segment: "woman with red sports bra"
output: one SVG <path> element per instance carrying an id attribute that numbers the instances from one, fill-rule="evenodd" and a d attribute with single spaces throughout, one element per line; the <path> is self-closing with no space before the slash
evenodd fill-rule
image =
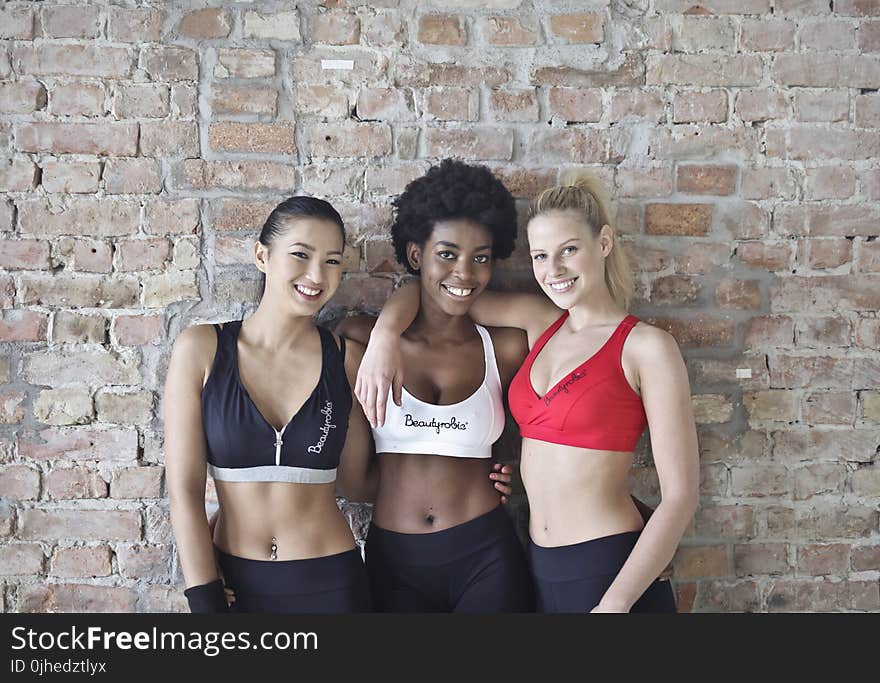
<path id="1" fill-rule="evenodd" d="M 675 602 L 669 582 L 657 578 L 673 556 L 697 506 L 699 475 L 698 449 L 687 374 L 678 346 L 671 335 L 626 313 L 633 289 L 625 258 L 610 225 L 604 192 L 593 177 L 578 171 L 560 184 L 541 193 L 531 204 L 527 229 L 534 275 L 545 296 L 484 291 L 470 309 L 471 317 L 480 324 L 524 329 L 531 349 L 509 388 L 509 405 L 522 433 L 521 474 L 530 504 L 529 555 L 540 612 L 675 612 Z M 368 347 L 359 374 L 356 393 L 369 420 L 381 420 L 382 402 L 374 400 L 402 382 L 402 374 L 387 343 L 384 349 Z M 627 491 L 635 446 L 646 425 L 649 429 L 653 456 L 661 491 L 661 502 L 646 522 Z M 394 294 L 382 316 L 398 325 L 414 310 L 412 286 L 404 286 Z"/>

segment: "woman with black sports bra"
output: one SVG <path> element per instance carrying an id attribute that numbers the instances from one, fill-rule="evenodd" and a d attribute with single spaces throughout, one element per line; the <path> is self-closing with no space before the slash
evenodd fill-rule
<path id="1" fill-rule="evenodd" d="M 281 203 L 269 216 L 254 249 L 255 264 L 265 275 L 265 288 L 257 310 L 249 319 L 218 325 L 197 325 L 183 331 L 175 341 L 169 366 L 164 399 L 166 469 L 173 530 L 187 587 L 185 592 L 192 612 L 223 612 L 228 608 L 217 564 L 227 585 L 235 591 L 235 612 L 349 612 L 370 610 L 369 590 L 362 561 L 349 525 L 336 504 L 336 493 L 355 500 L 372 499 L 374 482 L 367 474 L 371 446 L 368 426 L 359 407 L 352 408 L 351 386 L 363 348 L 313 324 L 312 317 L 333 294 L 341 281 L 344 228 L 338 213 L 327 202 L 309 197 L 293 197 Z M 206 470 L 215 478 L 220 511 L 212 536 L 204 510 Z"/>
<path id="2" fill-rule="evenodd" d="M 530 558 L 539 612 L 675 612 L 671 586 L 657 577 L 671 559 L 697 505 L 699 476 L 697 441 L 686 369 L 674 338 L 626 313 L 633 289 L 623 253 L 615 239 L 601 186 L 587 174 L 575 173 L 565 182 L 544 192 L 532 202 L 527 229 L 534 276 L 547 298 L 538 295 L 484 292 L 470 308 L 471 317 L 483 324 L 515 327 L 526 331 L 531 351 L 509 387 L 510 407 L 523 435 L 521 470 L 530 506 Z M 386 331 L 380 344 L 369 343 L 358 379 L 357 393 L 371 422 L 382 408 L 390 384 L 396 392 L 403 378 L 392 335 L 413 318 L 416 287 L 407 286 L 396 292 L 378 320 Z M 627 490 L 635 446 L 646 425 L 650 431 L 652 452 L 661 490 L 661 503 L 646 522 Z"/>
<path id="3" fill-rule="evenodd" d="M 389 402 L 384 426 L 373 428 L 379 465 L 378 493 L 364 552 L 375 610 L 386 612 L 509 612 L 533 610 L 532 589 L 523 549 L 509 516 L 499 504 L 498 492 L 486 484 L 486 476 L 494 477 L 490 450 L 504 428 L 503 392 L 526 353 L 525 336 L 517 330 L 476 326 L 468 314 L 472 303 L 489 282 L 492 261 L 511 255 L 517 226 L 513 197 L 487 168 L 446 160 L 409 185 L 397 200 L 392 236 L 398 261 L 412 274 L 418 274 L 418 313 L 400 336 L 400 351 L 408 378 L 397 406 Z M 361 316 L 344 320 L 339 329 L 342 334 L 366 342 L 375 320 Z M 372 336 L 382 344 L 382 329 L 375 329 Z"/>

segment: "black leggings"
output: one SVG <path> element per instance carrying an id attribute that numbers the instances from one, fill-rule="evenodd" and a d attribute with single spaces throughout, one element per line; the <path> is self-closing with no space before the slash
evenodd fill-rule
<path id="1" fill-rule="evenodd" d="M 371 524 L 365 547 L 367 572 L 369 577 L 374 609 L 380 612 L 448 612 L 471 613 L 520 612 L 533 611 L 533 594 L 524 551 L 508 514 L 499 506 L 491 511 L 467 522 L 438 532 L 415 534 L 392 532 Z"/>
<path id="2" fill-rule="evenodd" d="M 218 558 L 226 586 L 234 590 L 236 599 L 230 611 L 241 613 L 341 613 L 370 611 L 369 588 L 360 552 L 356 549 L 322 557 L 286 561 L 245 559 L 218 551 Z"/>
<path id="3" fill-rule="evenodd" d="M 535 583 L 538 611 L 554 613 L 563 612 L 589 612 L 597 605 L 627 559 L 641 532 L 634 531 L 593 539 L 577 544 L 554 547 L 541 547 L 529 541 L 529 558 Z M 632 607 L 631 612 L 676 613 L 676 608 L 673 592 L 669 581 L 655 580 Z"/>

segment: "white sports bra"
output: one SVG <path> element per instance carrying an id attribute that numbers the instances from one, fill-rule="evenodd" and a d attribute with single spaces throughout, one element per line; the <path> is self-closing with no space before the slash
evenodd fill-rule
<path id="1" fill-rule="evenodd" d="M 401 397 L 401 406 L 396 405 L 389 394 L 386 405 L 386 417 L 384 426 L 372 429 L 377 453 L 414 453 L 473 458 L 491 458 L 491 445 L 501 436 L 505 421 L 501 383 L 491 337 L 484 327 L 475 325 L 483 344 L 485 371 L 483 382 L 469 397 L 457 403 L 446 405 L 436 405 L 424 402 L 413 396 L 403 387 Z"/>

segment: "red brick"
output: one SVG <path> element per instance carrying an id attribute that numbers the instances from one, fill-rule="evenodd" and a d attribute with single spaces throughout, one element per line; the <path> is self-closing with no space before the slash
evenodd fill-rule
<path id="1" fill-rule="evenodd" d="M 24 613 L 35 612 L 94 612 L 107 613 L 120 612 L 127 613 L 134 612 L 137 596 L 133 589 L 125 587 L 103 586 L 83 584 L 41 584 L 22 586 L 19 591 L 19 611 Z"/>
<path id="2" fill-rule="evenodd" d="M 880 272 L 880 242 L 875 241 L 869 242 L 860 240 L 858 253 L 857 268 L 858 272 L 871 272 L 875 273 Z"/>
<path id="3" fill-rule="evenodd" d="M 358 86 L 377 83 L 384 80 L 389 71 L 390 61 L 386 56 L 371 50 L 315 47 L 305 53 L 293 58 L 292 65 L 293 82 L 310 85 L 329 84 L 334 85 L 337 91 L 341 90 L 340 86 Z M 414 66 L 414 62 L 402 58 L 395 67 L 395 85 L 408 86 L 416 85 L 405 76 Z M 273 75 L 264 73 L 274 67 L 274 60 L 266 59 L 264 68 L 262 62 L 255 64 L 260 70 L 258 74 L 255 69 L 250 71 L 248 77 L 265 77 Z M 324 60 L 335 60 L 341 59 L 353 61 L 353 68 L 340 69 L 336 68 L 327 69 Z M 422 85 L 427 85 L 427 65 L 419 62 L 418 69 L 424 77 Z"/>
<path id="4" fill-rule="evenodd" d="M 189 609 L 187 601 L 179 587 L 173 586 L 151 585 L 147 587 L 146 592 L 142 599 L 143 608 L 148 612 L 169 613 L 188 613 Z"/>
<path id="5" fill-rule="evenodd" d="M 18 201 L 19 231 L 23 234 L 50 235 L 55 236 L 69 234 L 85 235 L 101 237 L 130 234 L 136 232 L 139 221 L 140 207 L 135 203 L 112 199 L 72 199 L 67 202 L 66 209 L 60 210 L 53 204 L 41 199 Z"/>
<path id="6" fill-rule="evenodd" d="M 317 196 L 330 196 L 337 197 L 347 195 L 360 197 L 363 189 L 365 170 L 362 163 L 340 164 L 331 162 L 323 164 L 312 164 L 303 170 L 302 183 L 302 188 L 306 193 Z M 256 238 L 256 234 L 252 236 Z"/>
<path id="7" fill-rule="evenodd" d="M 170 200 L 164 199 L 154 199 L 147 202 L 145 208 L 144 228 L 147 233 L 162 235 L 198 234 L 200 225 L 199 201 L 195 199 Z"/>
<path id="8" fill-rule="evenodd" d="M 0 546 L 0 575 L 7 577 L 19 575 L 31 577 L 42 575 L 44 571 L 44 557 L 41 545 L 37 543 L 14 543 Z"/>
<path id="9" fill-rule="evenodd" d="M 113 477 L 110 484 L 110 496 L 117 499 L 140 498 L 159 498 L 161 494 L 161 489 L 164 467 L 130 467 L 117 470 L 113 473 Z"/>
<path id="10" fill-rule="evenodd" d="M 126 346 L 139 346 L 158 343 L 164 337 L 163 328 L 163 320 L 161 316 L 118 316 L 113 323 L 113 333 L 119 344 Z"/>
<path id="11" fill-rule="evenodd" d="M 855 189 L 855 174 L 852 169 L 844 166 L 829 166 L 816 168 L 806 169 L 807 198 L 812 200 L 833 199 L 847 199 L 853 196 Z"/>
<path id="12" fill-rule="evenodd" d="M 340 93 L 336 87 L 325 85 L 305 86 L 297 84 L 295 91 L 295 105 L 297 113 L 318 115 L 332 119 L 348 118 L 348 96 L 344 93 Z"/>
<path id="13" fill-rule="evenodd" d="M 212 111 L 213 115 L 238 114 L 265 114 L 274 116 L 276 112 L 277 92 L 273 87 L 261 86 L 243 86 L 220 83 L 215 83 L 212 89 Z"/>
<path id="14" fill-rule="evenodd" d="M 12 7 L 0 8 L 0 39 L 10 39 L 8 38 L 31 40 L 34 36 L 34 16 L 32 10 L 25 6 L 14 6 Z"/>
<path id="15" fill-rule="evenodd" d="M 51 563 L 50 575 L 66 578 L 89 578 L 108 576 L 112 573 L 111 560 L 111 549 L 107 546 L 87 547 L 60 547 L 55 550 Z"/>
<path id="16" fill-rule="evenodd" d="M 695 420 L 698 424 L 722 423 L 730 421 L 733 407 L 728 396 L 720 394 L 694 394 L 693 399 L 693 409 Z M 715 486 L 715 490 L 711 490 L 704 481 L 699 490 L 708 495 L 725 495 L 727 472 L 723 467 L 710 471 L 711 466 L 703 466 L 704 475 L 711 475 L 714 481 L 720 481 L 719 485 Z"/>
<path id="17" fill-rule="evenodd" d="M 278 203 L 274 201 L 270 202 L 238 199 L 218 199 L 211 202 L 211 211 L 213 215 L 213 229 L 220 231 L 244 230 L 259 231 L 262 227 L 268 216 Z"/>
<path id="18" fill-rule="evenodd" d="M 61 266 L 67 270 L 103 273 L 110 273 L 112 269 L 113 249 L 111 243 L 83 238 L 64 237 L 57 241 L 53 248 L 52 263 L 53 267 Z"/>
<path id="19" fill-rule="evenodd" d="M 728 581 L 699 581 L 695 603 L 695 612 L 760 612 L 760 602 L 758 596 L 758 583 L 754 581 L 739 581 L 735 583 Z"/>
<path id="20" fill-rule="evenodd" d="M 600 135 L 598 131 L 588 131 L 571 128 L 557 129 L 552 129 L 535 131 L 529 139 L 527 147 L 527 156 L 536 163 L 550 164 L 559 163 L 575 163 L 608 162 L 608 143 L 606 138 Z"/>
<path id="21" fill-rule="evenodd" d="M 425 132 L 427 151 L 427 156 L 440 158 L 450 156 L 456 156 L 466 160 L 511 160 L 513 152 L 513 134 L 511 130 L 495 128 L 477 127 L 478 128 L 456 129 L 428 128 Z"/>
<path id="22" fill-rule="evenodd" d="M 102 28 L 98 7 L 78 6 L 54 6 L 43 8 L 42 13 L 42 24 L 45 36 L 55 38 L 99 38 Z"/>
<path id="23" fill-rule="evenodd" d="M 110 510 L 28 509 L 21 512 L 19 535 L 25 539 L 53 540 L 57 541 L 74 539 L 102 541 L 107 540 L 139 540 L 141 533 L 141 523 L 140 514 L 135 510 Z"/>
<path id="24" fill-rule="evenodd" d="M 36 174 L 37 168 L 30 159 L 23 157 L 16 157 L 6 160 L 0 160 L 0 192 L 19 191 L 24 192 L 33 190 L 36 183 Z"/>
<path id="25" fill-rule="evenodd" d="M 140 239 L 124 240 L 117 243 L 117 250 L 119 254 L 117 265 L 119 270 L 124 271 L 162 270 L 170 257 L 171 245 L 166 238 L 151 238 L 149 239 Z"/>
<path id="26" fill-rule="evenodd" d="M 618 90 L 612 96 L 609 120 L 613 122 L 618 122 L 624 119 L 643 119 L 647 121 L 660 122 L 665 118 L 665 103 L 662 93 L 654 92 Z"/>
<path id="27" fill-rule="evenodd" d="M 851 384 L 852 360 L 820 356 L 777 356 L 773 355 L 769 359 L 771 382 L 773 387 L 792 388 L 804 387 L 815 388 L 830 388 L 849 389 Z"/>
<path id="28" fill-rule="evenodd" d="M 880 96 L 874 95 L 860 95 L 855 98 L 855 122 L 857 127 L 880 127 Z"/>
<path id="29" fill-rule="evenodd" d="M 672 174 L 670 169 L 665 167 L 649 168 L 624 168 L 618 167 L 616 177 L 617 197 L 664 197 L 672 193 L 673 189 Z"/>
<path id="30" fill-rule="evenodd" d="M 160 10 L 148 9 L 134 9 L 118 7 L 110 7 L 109 12 L 107 30 L 108 38 L 115 42 L 125 42 L 136 43 L 157 42 L 161 39 L 162 25 L 164 13 Z"/>
<path id="31" fill-rule="evenodd" d="M 37 434 L 20 435 L 18 444 L 21 457 L 39 460 L 56 460 L 61 458 L 72 461 L 81 460 L 93 460 L 102 461 L 135 460 L 137 456 L 137 431 L 133 429 L 96 429 L 92 427 L 71 427 L 64 429 L 44 429 Z"/>
<path id="32" fill-rule="evenodd" d="M 711 228 L 712 212 L 712 204 L 648 204 L 646 208 L 646 219 L 645 230 L 647 234 L 666 235 L 684 235 L 703 236 L 707 234 Z"/>
<path id="33" fill-rule="evenodd" d="M 161 121 L 163 122 L 145 122 L 140 124 L 140 146 L 142 155 L 152 157 L 180 157 L 193 158 L 199 156 L 199 146 L 198 127 L 195 123 Z"/>
<path id="34" fill-rule="evenodd" d="M 386 125 L 378 123 L 355 123 L 348 122 L 337 124 L 316 124 L 305 126 L 306 148 L 311 156 L 340 157 L 365 157 L 386 156 L 391 153 L 391 131 Z"/>
<path id="35" fill-rule="evenodd" d="M 802 91 L 795 94 L 795 109 L 798 121 L 809 122 L 826 122 L 849 121 L 850 102 L 848 94 L 844 91 L 832 91 L 818 92 Z"/>
<path id="36" fill-rule="evenodd" d="M 348 276 L 343 281 L 332 302 L 333 306 L 345 310 L 350 310 L 355 308 L 369 312 L 378 312 L 393 289 L 393 284 L 391 280 L 384 278 L 380 278 L 357 276 Z"/>
<path id="37" fill-rule="evenodd" d="M 163 308 L 174 302 L 200 299 L 195 273 L 191 271 L 170 271 L 160 274 L 144 276 L 143 280 L 144 308 Z"/>
<path id="38" fill-rule="evenodd" d="M 48 315 L 39 312 L 24 310 L 3 310 L 0 322 L 0 341 L 8 342 L 17 341 L 46 341 L 46 335 L 48 323 Z"/>
<path id="39" fill-rule="evenodd" d="M 164 545 L 120 545 L 117 549 L 117 559 L 121 575 L 127 578 L 136 579 L 144 578 L 154 580 L 158 577 L 164 577 L 168 575 L 171 557 L 170 546 Z"/>
<path id="40" fill-rule="evenodd" d="M 809 263 L 811 268 L 818 269 L 836 268 L 852 260 L 852 245 L 851 241 L 844 238 L 832 238 L 830 239 L 815 239 L 809 241 L 810 247 L 810 254 Z"/>
<path id="41" fill-rule="evenodd" d="M 852 492 L 858 496 L 873 497 L 880 495 L 880 467 L 875 464 L 865 464 L 852 473 L 849 487 Z"/>
<path id="42" fill-rule="evenodd" d="M 99 162 L 78 161 L 62 162 L 47 160 L 42 162 L 42 178 L 41 183 L 44 189 L 48 192 L 79 193 L 95 193 L 98 189 L 101 169 Z"/>
<path id="43" fill-rule="evenodd" d="M 433 88 L 425 93 L 425 111 L 433 119 L 444 121 L 472 121 L 478 119 L 478 103 L 471 90 L 463 88 Z"/>
<path id="44" fill-rule="evenodd" d="M 134 306 L 138 303 L 139 295 L 138 283 L 134 279 L 124 278 L 110 278 L 78 274 L 66 274 L 57 276 L 31 275 L 22 277 L 19 293 L 22 303 L 28 304 L 69 307 L 74 308 L 85 307 L 89 308 L 94 307 L 125 308 Z"/>
<path id="45" fill-rule="evenodd" d="M 674 123 L 691 122 L 713 122 L 718 123 L 727 121 L 728 110 L 727 95 L 724 90 L 713 90 L 708 92 L 685 92 L 676 94 L 673 103 L 673 119 Z"/>
<path id="46" fill-rule="evenodd" d="M 220 8 L 209 8 L 190 12 L 184 15 L 177 29 L 180 34 L 194 39 L 211 39 L 228 37 L 231 29 L 231 18 L 225 10 Z"/>
<path id="47" fill-rule="evenodd" d="M 788 549 L 787 544 L 779 543 L 752 543 L 748 544 L 734 544 L 734 560 L 735 572 L 737 576 L 766 575 L 780 574 L 789 572 Z"/>
<path id="48" fill-rule="evenodd" d="M 42 240 L 25 239 L 13 240 L 0 239 L 0 267 L 9 270 L 44 270 L 49 268 L 49 242 Z"/>
<path id="49" fill-rule="evenodd" d="M 664 305 L 678 305 L 693 304 L 698 301 L 701 289 L 700 284 L 692 278 L 681 276 L 662 276 L 652 282 L 650 299 L 652 303 Z"/>
<path id="50" fill-rule="evenodd" d="M 104 317 L 99 315 L 82 315 L 66 311 L 58 311 L 55 315 L 53 326 L 53 341 L 61 343 L 84 343 L 101 344 L 105 343 L 107 335 L 106 330 L 106 323 Z"/>
<path id="51" fill-rule="evenodd" d="M 746 505 L 721 505 L 715 506 L 703 507 L 697 511 L 695 519 L 695 534 L 702 537 L 744 539 L 750 538 L 753 532 L 754 520 L 753 507 Z"/>
<path id="52" fill-rule="evenodd" d="M 705 50 L 723 50 L 734 53 L 736 45 L 736 29 L 732 22 L 729 18 L 724 18 L 686 15 L 670 22 L 672 35 L 671 47 L 673 52 L 699 52 Z"/>
<path id="53" fill-rule="evenodd" d="M 212 124 L 209 128 L 209 144 L 212 149 L 223 151 L 287 154 L 296 154 L 294 127 L 288 123 L 270 124 L 225 122 Z"/>
<path id="54" fill-rule="evenodd" d="M 740 280 L 736 278 L 728 278 L 720 281 L 716 289 L 716 304 L 723 308 L 731 308 L 755 310 L 761 308 L 761 295 L 759 282 L 755 280 Z"/>
<path id="55" fill-rule="evenodd" d="M 288 191 L 297 185 L 297 176 L 296 169 L 289 165 L 262 161 L 208 162 L 201 160 L 187 160 L 177 166 L 175 175 L 177 185 L 182 188 L 205 190 L 217 188 L 227 188 L 249 190 L 266 189 Z"/>
<path id="56" fill-rule="evenodd" d="M 549 90 L 550 113 L 558 118 L 567 122 L 596 122 L 600 120 L 603 111 L 602 94 L 601 90 L 595 89 L 566 88 L 554 87 Z"/>
<path id="57" fill-rule="evenodd" d="M 737 150 L 744 158 L 756 158 L 759 153 L 759 141 L 755 128 L 728 128 L 716 126 L 678 125 L 672 130 L 659 127 L 652 144 L 654 159 L 710 159 Z"/>
<path id="58" fill-rule="evenodd" d="M 729 345 L 733 341 L 734 326 L 730 320 L 712 318 L 705 315 L 699 315 L 695 318 L 687 320 L 679 319 L 664 319 L 650 318 L 648 322 L 662 328 L 671 334 L 682 347 L 708 347 Z"/>
<path id="59" fill-rule="evenodd" d="M 865 56 L 849 56 L 803 53 L 805 54 L 782 54 L 775 57 L 770 74 L 773 81 L 786 86 L 875 88 L 880 87 L 880 58 Z"/>
<path id="60" fill-rule="evenodd" d="M 677 189 L 681 192 L 687 194 L 720 195 L 730 195 L 735 191 L 737 167 L 731 166 L 679 165 L 677 169 Z"/>
<path id="61" fill-rule="evenodd" d="M 804 420 L 808 425 L 831 424 L 852 425 L 854 420 L 856 404 L 855 396 L 851 393 L 814 392 L 805 396 L 804 407 Z"/>
<path id="62" fill-rule="evenodd" d="M 859 319 L 855 337 L 856 345 L 862 348 L 866 348 L 875 349 L 880 346 L 880 319 L 868 318 Z"/>
<path id="63" fill-rule="evenodd" d="M 569 14 L 550 15 L 549 20 L 549 30 L 555 37 L 555 42 L 570 43 L 601 43 L 604 39 L 604 15 L 597 13 L 575 13 Z"/>
<path id="64" fill-rule="evenodd" d="M 831 11 L 828 3 L 823 0 L 775 0 L 774 7 L 775 11 L 779 13 L 784 13 L 810 15 L 816 15 L 827 14 Z"/>
<path id="65" fill-rule="evenodd" d="M 244 35 L 248 37 L 299 42 L 301 38 L 299 27 L 299 15 L 293 10 L 288 12 L 268 13 L 247 11 L 244 16 Z"/>
<path id="66" fill-rule="evenodd" d="M 35 81 L 21 81 L 17 82 L 0 82 L 0 113 L 27 114 L 45 108 L 47 100 L 46 89 L 42 83 Z"/>
<path id="67" fill-rule="evenodd" d="M 875 570 L 880 564 L 880 545 L 869 545 L 867 546 L 855 546 L 851 548 L 851 552 L 852 566 L 855 571 Z"/>
<path id="68" fill-rule="evenodd" d="M 363 88 L 358 92 L 357 107 L 357 116 L 361 121 L 368 120 L 382 120 L 387 121 L 412 120 L 415 116 L 413 108 L 411 92 L 407 89 L 393 88 Z"/>
<path id="69" fill-rule="evenodd" d="M 873 459 L 877 441 L 872 440 L 875 435 L 869 430 L 858 429 L 839 431 L 812 429 L 801 429 L 774 433 L 774 443 L 773 454 L 775 459 L 794 461 L 816 459 L 834 459 L 865 462 Z"/>
<path id="70" fill-rule="evenodd" d="M 731 492 L 734 497 L 777 497 L 786 495 L 790 492 L 789 472 L 785 467 L 778 465 L 770 465 L 752 466 L 731 467 Z"/>
<path id="71" fill-rule="evenodd" d="M 11 276 L 7 275 L 0 275 L 0 309 L 12 308 L 15 292 L 15 283 Z"/>
<path id="72" fill-rule="evenodd" d="M 789 117 L 789 105 L 786 93 L 777 90 L 756 88 L 742 90 L 737 94 L 735 104 L 735 112 L 742 120 L 747 122 L 764 121 L 772 119 L 785 119 Z"/>
<path id="73" fill-rule="evenodd" d="M 756 269 L 772 271 L 790 270 L 794 253 L 794 245 L 789 241 L 773 243 L 761 242 L 741 242 L 737 247 L 737 255 L 740 261 Z"/>
<path id="74" fill-rule="evenodd" d="M 199 71 L 196 51 L 187 48 L 162 45 L 155 47 L 147 47 L 142 50 L 141 57 L 141 66 L 149 76 L 151 80 L 163 82 L 185 80 L 193 81 L 198 79 Z"/>
<path id="75" fill-rule="evenodd" d="M 85 76 L 101 78 L 123 78 L 130 75 L 134 62 L 134 54 L 127 48 L 87 45 L 42 43 L 40 44 L 20 44 L 12 47 L 12 58 L 19 74 L 42 76 L 52 75 L 71 76 Z"/>
<path id="76" fill-rule="evenodd" d="M 3 493 L 4 498 L 21 501 L 37 499 L 40 494 L 40 474 L 38 470 L 22 465 L 0 466 L 0 489 Z M 0 400 L 4 404 L 1 408 L 3 413 L 7 412 L 5 405 L 8 399 L 9 394 L 0 394 Z"/>
<path id="77" fill-rule="evenodd" d="M 755 86 L 761 81 L 763 67 L 760 58 L 752 55 L 721 56 L 706 54 L 687 55 L 683 54 L 660 55 L 649 61 L 647 73 L 647 84 L 652 85 L 719 86 Z"/>
<path id="78" fill-rule="evenodd" d="M 464 46 L 466 42 L 466 34 L 460 17 L 456 15 L 440 14 L 422 16 L 419 22 L 418 39 L 422 44 Z"/>
<path id="79" fill-rule="evenodd" d="M 330 11 L 312 16 L 311 35 L 312 41 L 317 44 L 344 45 L 358 44 L 360 38 L 360 21 L 356 15 L 348 12 L 340 11 Z"/>
<path id="80" fill-rule="evenodd" d="M 542 43 L 541 33 L 537 18 L 533 17 L 501 16 L 492 16 L 479 20 L 485 41 L 490 45 L 503 46 L 534 46 Z"/>
<path id="81" fill-rule="evenodd" d="M 162 189 L 162 181 L 161 172 L 158 161 L 151 159 L 136 158 L 138 159 L 111 159 L 106 162 L 103 176 L 105 191 L 109 194 L 158 194 Z"/>
<path id="82" fill-rule="evenodd" d="M 722 545 L 713 546 L 679 546 L 673 561 L 676 580 L 691 578 L 703 578 L 727 575 L 727 547 Z"/>
<path id="83" fill-rule="evenodd" d="M 855 27 L 845 20 L 823 20 L 802 25 L 799 36 L 801 49 L 826 51 L 830 50 L 847 49 L 856 44 Z"/>
<path id="84" fill-rule="evenodd" d="M 780 19 L 769 19 L 765 16 L 758 19 L 744 19 L 742 24 L 741 45 L 745 51 L 780 51 L 793 49 L 796 24 L 792 21 Z"/>
<path id="85" fill-rule="evenodd" d="M 255 236 L 249 235 L 237 235 L 217 236 L 215 240 L 215 261 L 220 265 L 249 264 L 253 263 L 253 247 L 255 240 Z"/>
<path id="86" fill-rule="evenodd" d="M 775 313 L 795 310 L 799 312 L 809 309 L 815 314 L 822 313 L 834 313 L 840 310 L 880 310 L 880 278 L 874 275 L 867 274 L 858 276 L 814 276 L 810 277 L 788 276 L 771 288 L 771 307 Z"/>
<path id="87" fill-rule="evenodd" d="M 743 402 L 747 412 L 750 424 L 768 421 L 795 422 L 798 418 L 799 412 L 799 394 L 789 390 L 772 389 L 743 394 Z"/>
<path id="88" fill-rule="evenodd" d="M 138 137 L 137 124 L 81 123 L 70 123 L 39 122 L 19 124 L 16 128 L 16 142 L 19 149 L 26 152 L 39 152 L 110 155 L 117 156 L 132 156 L 136 154 Z"/>
<path id="89" fill-rule="evenodd" d="M 539 107 L 536 94 L 532 88 L 524 90 L 490 90 L 490 109 L 494 120 L 501 121 L 524 122 L 536 122 L 539 117 Z"/>

